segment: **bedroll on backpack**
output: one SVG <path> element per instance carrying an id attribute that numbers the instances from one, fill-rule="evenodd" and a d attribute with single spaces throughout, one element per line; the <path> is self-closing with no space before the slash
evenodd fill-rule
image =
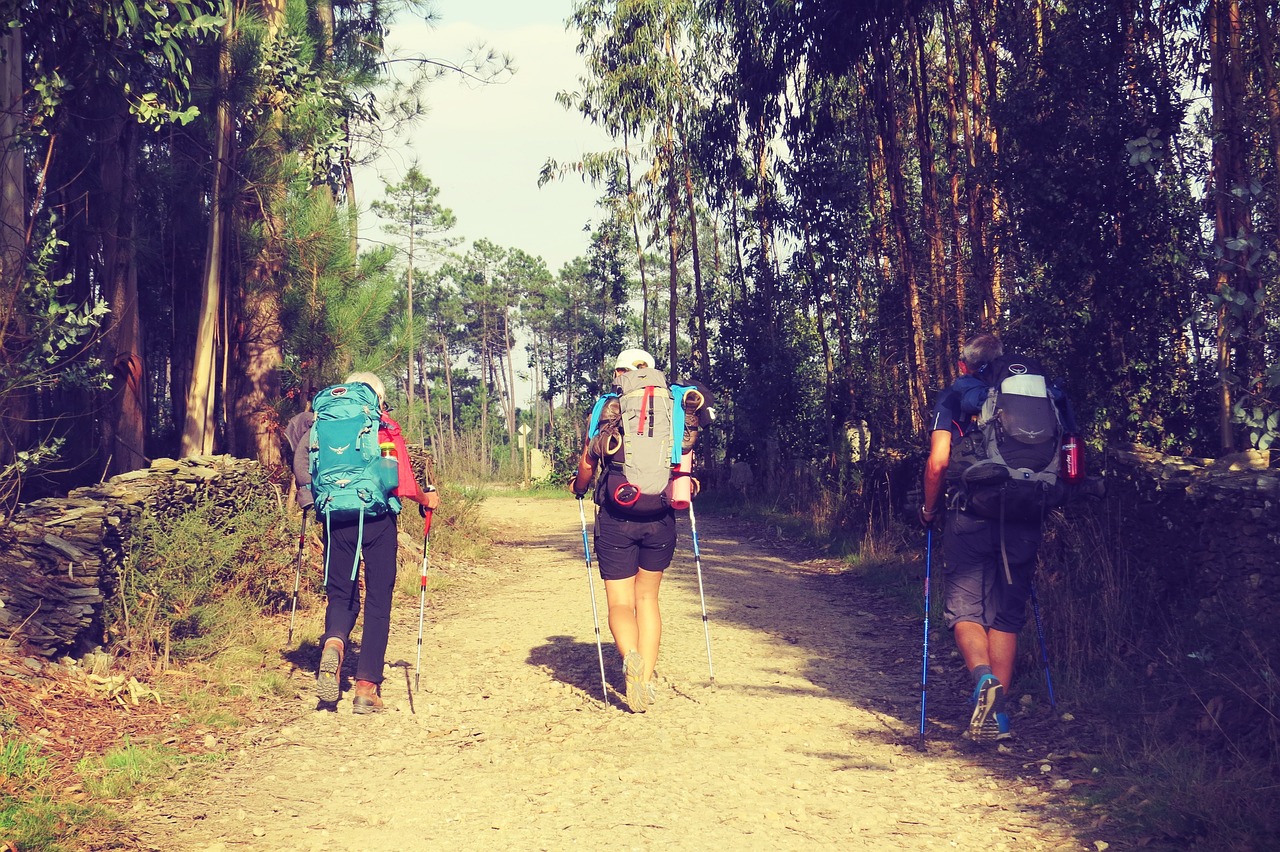
<path id="1" fill-rule="evenodd" d="M 679 470 L 683 453 L 691 451 L 697 439 L 699 421 L 696 412 L 706 404 L 703 394 L 694 387 L 668 386 L 665 376 L 660 370 L 647 368 L 629 371 L 618 378 L 617 392 L 600 398 L 593 410 L 589 432 L 593 454 L 602 459 L 604 466 L 598 481 L 595 498 L 598 505 L 607 506 L 624 515 L 651 516 L 672 506 L 672 477 L 688 477 L 688 470 Z"/>
<path id="2" fill-rule="evenodd" d="M 947 475 L 954 501 L 967 511 L 990 519 L 1029 520 L 1039 519 L 1048 508 L 1061 504 L 1065 490 L 1059 476 L 1061 442 L 1064 430 L 1060 414 L 1041 364 L 1034 358 L 1013 354 L 998 359 L 991 364 L 991 384 L 975 425 L 955 446 Z"/>

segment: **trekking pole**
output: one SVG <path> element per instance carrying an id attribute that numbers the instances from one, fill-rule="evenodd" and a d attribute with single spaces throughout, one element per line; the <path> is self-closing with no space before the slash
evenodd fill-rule
<path id="1" fill-rule="evenodd" d="M 700 561 L 700 552 L 696 524 L 696 518 L 694 513 L 692 500 L 690 500 L 688 511 L 691 529 L 691 534 L 701 605 L 702 619 L 707 652 L 710 680 L 713 684 L 715 680 L 709 632 L 709 624 L 705 599 Z"/>
<path id="2" fill-rule="evenodd" d="M 423 556 L 420 569 L 420 592 L 419 625 L 417 641 L 417 657 L 415 669 L 414 692 L 419 691 L 422 648 L 425 598 L 429 560 L 429 543 L 430 529 L 433 516 L 433 509 L 426 509 L 424 517 L 424 535 Z"/>
<path id="3" fill-rule="evenodd" d="M 608 704 L 608 696 L 603 657 L 601 637 L 596 600 L 594 592 L 594 582 L 592 574 L 591 560 L 583 504 L 583 496 L 578 496 L 579 512 L 582 525 L 582 537 L 591 601 L 601 680 L 603 701 Z"/>
<path id="4" fill-rule="evenodd" d="M 299 546 L 295 576 L 295 583 L 293 588 L 290 621 L 286 645 L 291 644 L 294 627 L 296 611 L 300 585 L 300 577 L 304 551 L 307 520 L 307 512 L 304 508 L 302 513 L 301 530 L 299 537 Z"/>
<path id="5" fill-rule="evenodd" d="M 928 663 L 930 596 L 931 554 L 932 548 L 932 528 L 926 530 L 926 570 L 924 582 L 924 627 L 922 661 L 921 688 L 921 710 L 919 732 L 921 745 L 923 746 L 925 736 L 927 712 L 927 685 Z"/>
<path id="6" fill-rule="evenodd" d="M 1035 581 L 1031 582 L 1031 599 L 1042 661 L 1051 708 L 1056 711 L 1056 700 L 1051 676 L 1048 652 L 1042 625 Z"/>

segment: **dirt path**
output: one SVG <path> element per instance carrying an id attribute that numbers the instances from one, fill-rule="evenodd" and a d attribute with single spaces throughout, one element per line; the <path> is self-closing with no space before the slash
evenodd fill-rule
<path id="1" fill-rule="evenodd" d="M 961 679 L 940 674 L 930 692 L 931 743 L 924 754 L 914 747 L 918 722 L 920 623 L 819 563 L 796 562 L 793 549 L 742 538 L 728 522 L 698 518 L 715 679 L 711 682 L 687 522 L 681 518 L 681 543 L 662 590 L 664 626 L 658 703 L 645 715 L 632 715 L 612 692 L 623 684 L 606 625 L 602 582 L 595 582 L 611 699 L 604 707 L 575 501 L 498 496 L 485 502 L 486 513 L 501 542 L 497 559 L 481 567 L 432 566 L 448 583 L 429 605 L 420 692 L 410 694 L 417 635 L 417 601 L 403 603 L 393 623 L 385 695 L 392 709 L 377 716 L 354 717 L 346 697 L 335 712 L 315 712 L 308 673 L 298 672 L 297 719 L 264 730 L 197 795 L 165 802 L 155 813 L 139 814 L 141 833 L 155 848 L 169 850 L 364 850 L 644 848 L 705 849 L 791 849 L 830 844 L 849 849 L 1093 850 L 1081 814 L 1064 805 L 1052 788 L 1088 767 L 1033 734 L 1001 753 L 974 749 L 958 739 Z M 945 664 L 950 640 L 942 635 L 938 656 Z"/>

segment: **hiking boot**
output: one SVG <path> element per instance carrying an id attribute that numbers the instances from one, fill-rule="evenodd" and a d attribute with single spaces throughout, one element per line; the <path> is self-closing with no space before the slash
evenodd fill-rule
<path id="1" fill-rule="evenodd" d="M 644 713 L 647 709 L 644 686 L 642 679 L 644 663 L 643 657 L 635 650 L 628 652 L 624 658 L 624 670 L 626 686 L 626 701 L 632 713 Z"/>
<path id="2" fill-rule="evenodd" d="M 379 694 L 379 685 L 369 681 L 357 680 L 353 700 L 352 698 L 353 713 L 360 714 L 374 713 L 384 710 L 385 706 Z"/>
<path id="3" fill-rule="evenodd" d="M 994 739 L 998 741 L 1010 740 L 1013 736 L 1009 719 L 1007 713 L 1001 711 L 994 714 L 997 727 L 997 731 Z"/>
<path id="4" fill-rule="evenodd" d="M 317 697 L 321 702 L 336 703 L 340 698 L 340 675 L 344 653 L 344 643 L 340 639 L 330 638 L 324 644 L 316 680 L 316 691 Z"/>
<path id="5" fill-rule="evenodd" d="M 968 732 L 969 739 L 975 742 L 993 742 L 999 734 L 997 715 L 997 708 L 1002 705 L 1003 693 L 1003 685 L 993 675 L 987 674 L 980 679 L 974 690 L 974 708 L 969 725 Z"/>

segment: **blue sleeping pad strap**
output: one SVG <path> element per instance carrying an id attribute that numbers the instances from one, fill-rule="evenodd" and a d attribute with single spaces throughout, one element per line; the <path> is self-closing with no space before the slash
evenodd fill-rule
<path id="1" fill-rule="evenodd" d="M 618 394 L 610 393 L 604 395 L 597 400 L 592 410 L 589 422 L 588 439 L 594 438 L 599 434 L 600 420 L 601 413 L 608 400 L 618 398 Z"/>
<path id="2" fill-rule="evenodd" d="M 683 406 L 684 398 L 694 387 L 674 385 L 671 388 L 673 398 L 672 413 L 672 432 L 674 437 L 671 462 L 673 466 L 680 465 L 682 452 L 682 438 L 686 423 L 686 413 Z"/>

